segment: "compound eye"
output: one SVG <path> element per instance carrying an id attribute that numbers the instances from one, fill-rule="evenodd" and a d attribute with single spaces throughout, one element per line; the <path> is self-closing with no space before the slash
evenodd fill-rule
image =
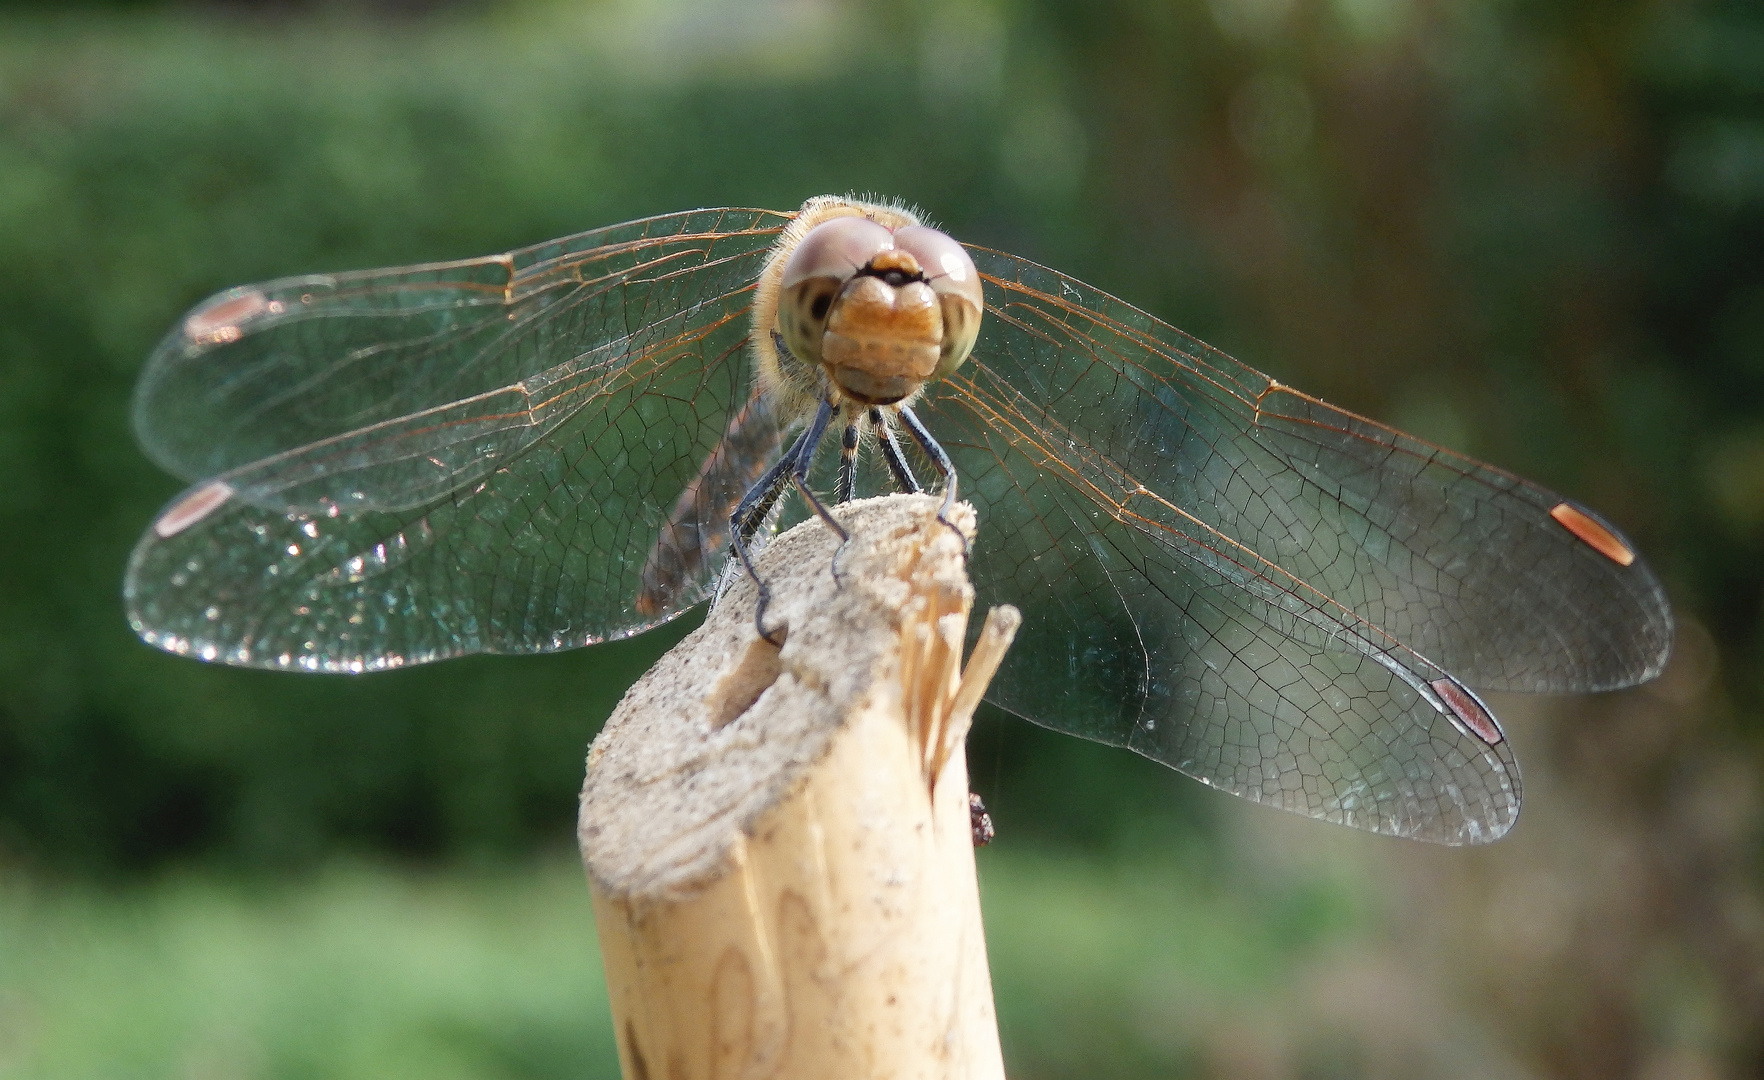
<path id="1" fill-rule="evenodd" d="M 979 276 L 971 257 L 963 246 L 945 233 L 925 226 L 907 226 L 894 231 L 894 242 L 896 247 L 913 255 L 923 269 L 927 281 L 939 299 L 943 318 L 943 339 L 935 377 L 943 377 L 957 369 L 970 353 L 976 341 L 984 306 L 984 296 Z"/>
<path id="2" fill-rule="evenodd" d="M 829 313 L 845 283 L 877 255 L 894 247 L 893 237 L 886 228 L 864 217 L 850 216 L 831 219 L 812 228 L 791 253 L 782 275 L 777 318 L 778 328 L 787 348 L 796 358 L 815 365 L 821 361 L 821 344 Z"/>
<path id="3" fill-rule="evenodd" d="M 983 295 L 979 277 L 971 257 L 961 244 L 943 232 L 926 226 L 907 226 L 896 230 L 893 236 L 894 246 L 913 255 L 921 267 L 927 281 L 940 296 L 953 294 L 964 297 L 977 307 L 983 306 Z"/>
<path id="4" fill-rule="evenodd" d="M 827 277 L 843 282 L 867 264 L 878 254 L 895 246 L 894 238 L 886 228 L 864 217 L 847 216 L 832 219 L 815 226 L 799 243 L 786 262 L 780 285 L 785 291 L 808 278 Z"/>

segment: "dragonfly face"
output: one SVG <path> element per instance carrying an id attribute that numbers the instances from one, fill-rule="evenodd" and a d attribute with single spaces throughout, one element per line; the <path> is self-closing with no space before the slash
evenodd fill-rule
<path id="1" fill-rule="evenodd" d="M 784 354 L 761 366 L 782 381 L 774 366 L 794 360 L 823 367 L 833 393 L 862 405 L 893 405 L 917 393 L 928 379 L 950 374 L 966 359 L 975 341 L 984 305 L 983 291 L 970 255 L 947 235 L 918 224 L 902 210 L 827 199 L 807 207 L 797 220 L 808 228 L 792 249 L 789 236 L 782 238 L 767 273 L 778 272 L 776 325 L 767 322 L 769 304 L 756 305 L 755 340 L 766 342 L 775 329 L 786 347 Z M 891 229 L 877 218 L 895 223 Z"/>
<path id="2" fill-rule="evenodd" d="M 708 209 L 637 221 L 485 259 L 276 281 L 227 291 L 195 308 L 154 351 L 136 395 L 135 426 L 152 457 L 195 484 L 161 513 L 133 552 L 124 589 L 132 624 L 147 641 L 173 652 L 232 664 L 315 671 L 363 672 L 476 652 L 546 652 L 640 632 L 703 599 L 732 546 L 771 529 L 785 480 L 811 491 L 820 432 L 843 432 L 837 498 L 914 486 L 927 464 L 959 480 L 982 522 L 969 568 L 982 601 L 1016 603 L 1025 620 L 990 699 L 1047 727 L 1129 748 L 1227 791 L 1282 808 L 1375 831 L 1448 843 L 1491 841 L 1510 828 L 1520 803 L 1517 765 L 1496 719 L 1473 690 L 1588 691 L 1631 685 L 1659 672 L 1671 642 L 1671 618 L 1659 584 L 1625 539 L 1590 511 L 1509 474 L 1335 408 L 1274 381 L 1111 296 L 1006 253 L 958 245 L 898 208 L 824 198 L 795 213 Z"/>

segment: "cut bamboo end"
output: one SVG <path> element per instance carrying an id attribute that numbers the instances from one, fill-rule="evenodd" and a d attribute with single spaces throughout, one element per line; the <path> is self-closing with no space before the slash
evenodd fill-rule
<path id="1" fill-rule="evenodd" d="M 843 548 L 826 524 L 813 519 L 774 540 L 757 563 L 771 594 L 765 627 L 782 648 L 765 641 L 754 625 L 757 590 L 746 574 L 734 580 L 703 626 L 663 658 L 627 694 L 590 750 L 579 825 L 625 1080 L 699 1080 L 703 1078 L 997 1078 L 1003 1075 L 977 891 L 963 741 L 971 716 L 1016 628 L 1015 609 L 993 611 L 964 673 L 960 659 L 973 592 L 965 577 L 962 537 L 937 518 L 940 498 L 892 496 L 847 504 L 835 512 L 852 539 Z M 958 503 L 950 519 L 972 537 L 973 511 Z"/>

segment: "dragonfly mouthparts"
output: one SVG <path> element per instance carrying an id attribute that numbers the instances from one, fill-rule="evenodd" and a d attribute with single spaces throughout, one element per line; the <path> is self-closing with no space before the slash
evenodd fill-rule
<path id="1" fill-rule="evenodd" d="M 878 268 L 872 263 L 859 270 L 854 276 L 865 276 L 877 278 L 892 287 L 898 288 L 911 283 L 927 281 L 925 275 L 919 271 L 911 271 L 893 267 L 885 268 Z"/>

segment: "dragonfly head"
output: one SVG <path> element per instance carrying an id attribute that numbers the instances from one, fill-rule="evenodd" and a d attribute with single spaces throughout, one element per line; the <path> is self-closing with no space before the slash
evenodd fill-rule
<path id="1" fill-rule="evenodd" d="M 916 224 L 892 230 L 866 217 L 840 216 L 817 225 L 804 236 L 784 265 L 778 309 L 778 329 L 793 356 L 820 365 L 841 390 L 868 405 L 891 404 L 913 395 L 926 381 L 952 373 L 967 357 L 974 345 L 984 304 L 980 281 L 971 258 L 959 243 L 940 231 Z"/>

